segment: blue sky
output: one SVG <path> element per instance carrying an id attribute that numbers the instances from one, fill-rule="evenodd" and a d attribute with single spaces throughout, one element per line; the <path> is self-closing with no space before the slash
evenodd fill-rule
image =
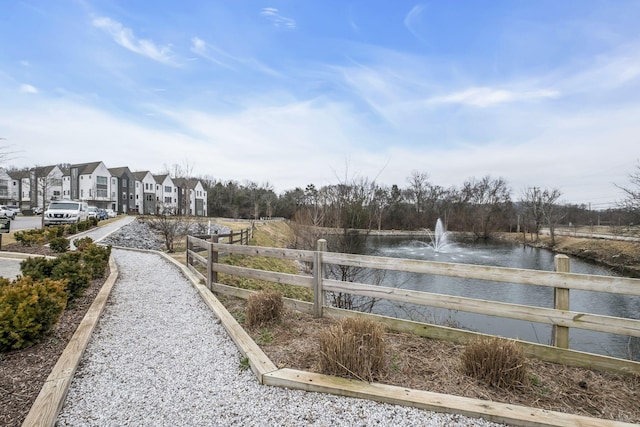
<path id="1" fill-rule="evenodd" d="M 320 186 L 360 177 L 405 187 L 412 171 L 426 172 L 434 184 L 459 187 L 467 178 L 489 175 L 506 179 L 516 200 L 527 186 L 561 189 L 564 201 L 606 207 L 623 196 L 613 183 L 626 185 L 640 158 L 640 0 L 487 1 L 292 1 L 3 0 L 0 15 L 0 136 L 13 152 L 11 166 L 27 166 L 103 160 L 108 167 L 127 166 L 156 173 L 173 164 L 189 165 L 195 174 L 212 176 L 218 179 L 270 183 L 278 193 L 311 183 Z"/>

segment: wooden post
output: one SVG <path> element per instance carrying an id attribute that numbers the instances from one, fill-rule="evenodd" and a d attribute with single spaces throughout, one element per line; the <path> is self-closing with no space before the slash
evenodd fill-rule
<path id="1" fill-rule="evenodd" d="M 192 265 L 192 258 L 189 251 L 192 249 L 191 242 L 190 243 L 191 236 L 187 235 L 186 246 L 186 252 L 187 250 L 186 257 L 186 261 L 188 266 Z"/>
<path id="2" fill-rule="evenodd" d="M 552 332 L 552 344 L 557 347 L 567 349 L 569 348 L 569 328 L 557 325 L 553 325 Z M 554 309 L 568 311 L 569 309 L 569 289 L 565 288 L 554 288 Z M 568 256 L 564 255 L 555 255 L 554 260 L 555 272 L 562 272 L 566 273 L 570 272 L 570 261 Z"/>
<path id="3" fill-rule="evenodd" d="M 213 283 L 212 279 L 213 273 L 212 269 L 212 265 L 213 249 L 211 244 L 210 242 L 207 246 L 207 280 L 206 285 L 207 287 L 211 292 L 212 288 L 212 283 Z M 213 243 L 215 234 L 210 237 L 211 243 L 212 241 Z"/>
<path id="4" fill-rule="evenodd" d="M 214 289 L 213 288 L 213 283 L 217 283 L 218 279 L 217 272 L 213 270 L 213 266 L 218 263 L 218 252 L 216 249 L 214 252 L 212 244 L 209 246 L 210 253 L 208 259 L 208 267 L 207 265 L 208 272 L 208 276 L 210 276 L 210 290 Z M 211 243 L 219 243 L 219 237 L 217 233 L 211 236 Z"/>
<path id="5" fill-rule="evenodd" d="M 313 309 L 314 317 L 319 318 L 323 317 L 323 306 L 324 302 L 322 282 L 324 274 L 324 269 L 322 261 L 322 252 L 327 250 L 327 242 L 324 238 L 317 241 L 317 247 L 314 253 L 313 278 L 313 282 L 314 304 Z"/>

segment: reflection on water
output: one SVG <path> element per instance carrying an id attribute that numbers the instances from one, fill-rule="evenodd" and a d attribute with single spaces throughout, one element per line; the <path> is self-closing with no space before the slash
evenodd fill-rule
<path id="1" fill-rule="evenodd" d="M 502 242 L 480 243 L 451 242 L 444 251 L 436 252 L 422 241 L 404 237 L 371 237 L 368 242 L 367 254 L 371 255 L 447 262 L 554 271 L 554 255 L 551 251 Z M 410 273 L 387 272 L 382 285 L 442 294 L 552 308 L 553 304 L 553 288 Z M 545 344 L 551 344 L 551 326 L 542 324 L 450 310 L 416 306 L 381 300 L 375 305 L 374 312 L 419 321 L 424 321 L 460 327 L 465 329 Z M 570 328 L 570 345 L 572 349 L 640 361 L 640 339 Z M 640 298 L 605 293 L 571 290 L 570 309 L 574 311 L 629 318 L 640 319 Z M 571 258 L 571 272 L 576 273 L 613 276 L 617 275 L 603 267 Z"/>

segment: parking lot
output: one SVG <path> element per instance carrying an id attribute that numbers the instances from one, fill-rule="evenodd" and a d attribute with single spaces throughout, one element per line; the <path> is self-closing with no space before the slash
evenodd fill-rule
<path id="1" fill-rule="evenodd" d="M 27 229 L 40 228 L 42 219 L 40 215 L 36 216 L 28 216 L 18 215 L 15 220 L 11 220 L 10 231 L 15 231 Z"/>

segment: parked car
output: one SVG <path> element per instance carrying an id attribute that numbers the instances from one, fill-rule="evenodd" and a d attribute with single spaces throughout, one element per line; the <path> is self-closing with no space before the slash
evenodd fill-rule
<path id="1" fill-rule="evenodd" d="M 98 218 L 98 208 L 93 206 L 89 206 L 87 209 L 87 217 L 90 218 Z"/>
<path id="2" fill-rule="evenodd" d="M 115 218 L 117 216 L 116 212 L 112 209 L 106 209 L 106 211 L 108 218 Z"/>
<path id="3" fill-rule="evenodd" d="M 87 219 L 87 211 L 88 207 L 86 202 L 66 200 L 52 201 L 44 214 L 44 226 L 71 223 L 77 223 Z"/>
<path id="4" fill-rule="evenodd" d="M 43 209 L 39 207 L 36 207 L 32 208 L 32 211 L 34 215 L 40 215 L 43 211 Z"/>
<path id="5" fill-rule="evenodd" d="M 0 205 L 0 217 L 4 218 L 8 218 L 12 220 L 14 220 L 16 216 L 16 213 L 5 205 Z"/>
<path id="6" fill-rule="evenodd" d="M 11 210 L 17 214 L 21 214 L 21 210 L 18 205 L 7 205 L 7 208 Z"/>
<path id="7" fill-rule="evenodd" d="M 97 218 L 100 220 L 106 220 L 108 217 L 106 210 L 102 208 L 98 208 Z"/>

